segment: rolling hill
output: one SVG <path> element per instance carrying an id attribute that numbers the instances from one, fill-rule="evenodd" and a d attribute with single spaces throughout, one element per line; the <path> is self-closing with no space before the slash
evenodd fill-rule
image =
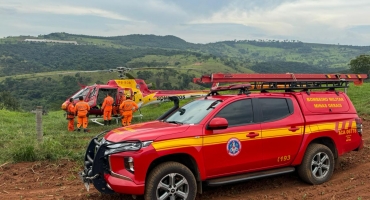
<path id="1" fill-rule="evenodd" d="M 126 66 L 134 69 L 133 75 L 153 83 L 157 89 L 198 89 L 202 87 L 191 83 L 192 78 L 205 74 L 217 72 L 240 73 L 282 73 L 286 72 L 297 73 L 330 73 L 348 71 L 348 64 L 350 60 L 361 54 L 370 54 L 370 46 L 353 46 L 304 43 L 299 41 L 264 41 L 260 40 L 226 41 L 204 44 L 193 44 L 175 36 L 135 35 L 108 37 L 91 36 L 62 33 L 52 33 L 47 35 L 40 35 L 36 37 L 28 36 L 13 36 L 0 39 L 0 92 L 8 92 L 19 100 L 22 108 L 28 110 L 37 105 L 46 105 L 51 109 L 58 109 L 61 102 L 80 87 L 78 83 L 84 84 L 105 83 L 110 79 L 118 78 L 116 74 L 108 73 L 85 73 L 76 71 L 111 69 L 120 66 Z M 25 42 L 25 39 L 36 39 L 70 41 L 76 41 L 78 45 L 50 42 Z M 178 67 L 170 76 L 162 69 L 140 70 L 146 67 Z M 66 71 L 75 71 L 77 73 L 62 74 Z"/>

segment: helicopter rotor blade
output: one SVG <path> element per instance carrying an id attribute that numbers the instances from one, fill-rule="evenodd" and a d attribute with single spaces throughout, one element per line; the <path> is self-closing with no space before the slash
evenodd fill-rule
<path id="1" fill-rule="evenodd" d="M 200 70 L 197 68 L 188 68 L 170 67 L 145 67 L 135 68 L 121 67 L 117 67 L 117 71 L 120 73 L 119 77 L 121 78 L 125 78 L 125 77 L 129 79 L 136 79 L 132 74 L 128 73 L 130 71 L 139 70 L 153 70 L 151 69 L 157 70 L 166 69 L 183 70 L 187 70 L 189 72 L 191 70 Z"/>
<path id="2" fill-rule="evenodd" d="M 88 73 L 103 72 L 107 72 L 110 70 L 93 70 L 89 71 L 70 71 L 58 73 L 56 74 L 63 74 L 78 73 Z"/>
<path id="3" fill-rule="evenodd" d="M 58 71 L 52 72 L 48 72 L 51 74 L 47 74 L 34 76 L 34 74 L 23 74 L 15 78 L 17 79 L 21 79 L 23 80 L 47 77 L 58 75 L 64 75 L 80 73 L 88 73 L 105 72 L 109 73 L 116 72 L 120 73 L 119 78 L 124 79 L 124 78 L 135 79 L 133 75 L 128 73 L 129 71 L 146 70 L 159 70 L 164 69 L 185 70 L 189 70 L 187 71 L 194 70 L 201 70 L 197 68 L 189 68 L 169 67 L 145 67 L 137 68 L 121 67 L 117 67 L 117 69 L 113 69 L 95 70 L 91 70 L 71 71 L 66 71 L 62 72 Z"/>
<path id="4" fill-rule="evenodd" d="M 138 68 L 131 68 L 131 70 L 138 70 L 153 69 L 169 69 L 184 70 L 191 70 L 189 69 L 194 70 L 199 70 L 199 68 L 187 68 L 171 67 L 142 67 Z"/>

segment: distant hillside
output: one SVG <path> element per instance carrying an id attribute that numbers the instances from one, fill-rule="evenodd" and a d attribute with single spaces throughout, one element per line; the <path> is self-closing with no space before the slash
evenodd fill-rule
<path id="1" fill-rule="evenodd" d="M 140 57 L 144 55 L 164 55 L 163 50 L 170 51 L 178 51 L 181 55 L 185 52 L 195 52 L 200 54 L 233 59 L 234 62 L 238 62 L 250 66 L 255 63 L 280 61 L 285 62 L 299 62 L 314 66 L 321 68 L 334 68 L 340 70 L 346 69 L 350 60 L 362 54 L 370 54 L 370 46 L 333 45 L 323 44 L 305 43 L 300 41 L 292 40 L 279 41 L 273 40 L 245 40 L 223 41 L 214 43 L 202 44 L 195 44 L 187 42 L 180 38 L 173 36 L 139 35 L 140 34 L 121 36 L 107 37 L 79 35 L 64 33 L 53 33 L 46 35 L 41 35 L 37 37 L 28 37 L 24 36 L 16 37 L 10 37 L 0 40 L 0 67 L 4 65 L 6 52 L 13 53 L 15 57 L 24 58 L 24 60 L 36 61 L 28 56 L 22 51 L 18 49 L 25 49 L 25 51 L 30 51 L 24 44 L 31 45 L 36 45 L 33 43 L 23 43 L 24 39 L 28 38 L 47 39 L 74 41 L 78 42 L 78 47 L 49 47 L 52 46 L 60 46 L 64 44 L 48 44 L 42 45 L 43 49 L 37 49 L 38 54 L 45 57 L 50 55 L 43 51 L 52 52 L 58 51 L 61 62 L 56 65 L 54 63 L 52 69 L 56 68 L 61 69 L 70 67 L 89 70 L 87 65 L 99 68 L 103 67 L 99 61 L 103 57 L 109 57 L 109 62 L 103 61 L 112 66 L 116 66 L 118 61 L 122 65 L 134 58 Z M 72 65 L 70 62 L 72 56 L 80 57 L 82 61 L 74 59 Z M 2 44 L 10 44 L 13 46 L 3 46 Z M 41 63 L 42 67 L 47 65 L 45 63 Z M 90 59 L 85 59 L 87 55 Z M 13 56 L 7 56 L 8 59 Z"/>
<path id="2" fill-rule="evenodd" d="M 63 40 L 72 39 L 82 44 L 88 44 L 89 40 L 105 40 L 111 42 L 111 43 L 129 47 L 133 47 L 138 46 L 147 48 L 149 47 L 162 48 L 166 48 L 177 49 L 182 50 L 192 48 L 197 48 L 198 45 L 187 42 L 180 38 L 173 36 L 169 35 L 167 36 L 145 35 L 136 34 L 124 36 L 106 37 L 80 35 L 78 35 L 59 33 L 54 33 L 47 35 L 43 36 L 43 38 L 48 39 L 56 39 Z"/>

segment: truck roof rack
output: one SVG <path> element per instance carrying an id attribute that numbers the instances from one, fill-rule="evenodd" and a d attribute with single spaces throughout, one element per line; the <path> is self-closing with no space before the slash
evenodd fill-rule
<path id="1" fill-rule="evenodd" d="M 287 92 L 292 92 L 296 89 L 300 89 L 307 92 L 309 95 L 309 90 L 314 89 L 326 89 L 330 91 L 335 91 L 335 88 L 349 88 L 349 82 L 354 82 L 355 85 L 363 85 L 364 79 L 368 78 L 367 74 L 296 74 L 292 73 L 280 74 L 241 74 L 219 73 L 215 73 L 210 75 L 204 75 L 200 78 L 196 78 L 192 81 L 196 83 L 213 83 L 211 90 L 210 95 L 218 94 L 217 91 L 234 90 L 239 89 L 240 93 L 249 94 L 249 91 L 258 90 L 262 92 L 267 92 L 267 90 L 284 90 Z M 250 84 L 241 84 L 226 86 L 218 86 L 219 83 L 236 83 L 238 82 L 247 82 Z"/>

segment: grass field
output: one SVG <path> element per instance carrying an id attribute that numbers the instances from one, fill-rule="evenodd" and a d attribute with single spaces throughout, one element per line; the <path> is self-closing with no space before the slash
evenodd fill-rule
<path id="1" fill-rule="evenodd" d="M 352 83 L 348 89 L 348 95 L 352 101 L 358 113 L 363 116 L 367 116 L 370 115 L 370 98 L 369 100 L 370 94 L 370 83 L 365 83 L 364 85 L 360 86 L 354 86 Z"/>
<path id="2" fill-rule="evenodd" d="M 63 158 L 81 161 L 83 157 L 85 148 L 92 137 L 105 130 L 120 127 L 121 122 L 117 125 L 113 119 L 113 125 L 106 127 L 95 124 L 90 122 L 88 126 L 90 133 L 76 132 L 67 132 L 67 121 L 64 115 L 64 111 L 54 111 L 42 116 L 43 137 L 43 141 L 40 145 L 37 141 L 36 124 L 36 116 L 34 113 L 24 112 L 14 112 L 1 109 L 0 114 L 1 121 L 0 122 L 0 148 L 2 152 L 0 155 L 0 164 L 6 162 L 16 162 L 42 160 L 55 160 Z M 142 119 L 134 116 L 133 123 L 138 123 L 144 121 L 154 120 L 167 110 L 173 106 L 172 102 L 148 106 L 141 109 L 143 115 Z M 190 100 L 185 100 L 180 102 L 180 105 L 182 105 Z M 139 116 L 139 113 L 134 114 Z"/>
<path id="3" fill-rule="evenodd" d="M 67 121 L 64 116 L 64 112 L 60 111 L 50 112 L 42 117 L 43 123 L 43 133 L 44 137 L 42 143 L 38 143 L 36 139 L 36 117 L 34 113 L 18 112 L 13 112 L 5 110 L 0 110 L 0 120 L 0 148 L 2 152 L 0 155 L 0 164 L 6 162 L 16 162 L 42 160 L 55 160 L 63 158 L 82 161 L 85 149 L 88 143 L 92 137 L 105 130 L 120 127 L 120 123 L 107 127 L 101 126 L 90 122 L 88 127 L 91 131 L 89 133 L 77 132 L 67 132 Z M 362 86 L 353 86 L 352 84 L 348 90 L 348 94 L 360 115 L 364 117 L 370 115 L 370 107 L 368 98 L 370 95 L 370 83 L 367 83 Z M 144 118 L 135 117 L 132 123 L 137 123 L 145 121 L 154 120 L 167 110 L 173 106 L 172 102 L 148 106 L 141 109 Z M 180 105 L 186 104 L 189 100 L 180 101 Z M 134 114 L 138 115 L 139 113 Z"/>

